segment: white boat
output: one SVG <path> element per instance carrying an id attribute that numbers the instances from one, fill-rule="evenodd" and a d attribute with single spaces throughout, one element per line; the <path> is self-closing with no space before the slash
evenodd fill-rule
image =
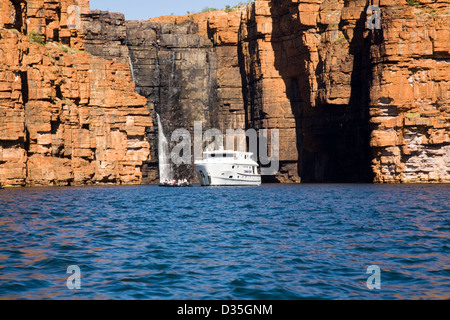
<path id="1" fill-rule="evenodd" d="M 227 151 L 220 150 L 218 151 L 208 151 L 203 153 L 203 160 L 199 160 L 194 163 L 199 180 L 202 186 L 257 186 L 261 185 L 261 176 L 258 171 L 259 167 L 257 162 L 252 159 L 253 154 L 249 152 Z"/>

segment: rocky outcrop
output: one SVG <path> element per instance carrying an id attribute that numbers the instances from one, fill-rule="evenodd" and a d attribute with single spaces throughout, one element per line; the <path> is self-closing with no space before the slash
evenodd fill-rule
<path id="1" fill-rule="evenodd" d="M 112 13 L 104 11 L 94 10 L 82 16 L 83 26 L 83 34 L 85 42 L 85 48 L 88 53 L 110 60 L 114 60 L 125 64 L 129 64 L 129 51 L 126 42 L 127 38 L 125 20 L 124 15 L 120 13 Z"/>
<path id="2" fill-rule="evenodd" d="M 20 2 L 22 20 L 30 22 L 25 26 L 20 26 L 14 21 L 5 23 L 0 30 L 0 184 L 8 186 L 45 185 L 122 184 L 139 184 L 142 180 L 141 164 L 149 158 L 149 144 L 145 136 L 145 130 L 152 125 L 146 105 L 146 99 L 135 92 L 128 64 L 111 61 L 88 54 L 78 48 L 84 48 L 84 34 L 79 30 L 67 29 L 65 8 L 71 3 L 65 2 L 28 1 L 24 7 Z M 37 8 L 43 9 L 44 17 L 35 12 Z M 15 0 L 9 8 L 18 8 Z M 5 12 L 5 1 L 0 11 Z"/>

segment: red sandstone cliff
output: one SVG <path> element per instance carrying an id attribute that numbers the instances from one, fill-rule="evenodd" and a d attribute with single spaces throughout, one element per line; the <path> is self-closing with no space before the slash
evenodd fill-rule
<path id="1" fill-rule="evenodd" d="M 243 20 L 241 39 L 244 54 L 249 100 L 254 117 L 248 117 L 264 126 L 285 128 L 286 139 L 291 147 L 285 149 L 285 158 L 296 161 L 298 156 L 298 166 L 302 180 L 321 181 L 356 181 L 360 179 L 378 182 L 450 182 L 449 89 L 449 1 L 422 1 L 413 3 L 405 1 L 325 0 L 281 1 L 257 1 Z M 382 15 L 381 30 L 369 30 L 366 26 L 366 11 L 369 4 L 379 5 Z"/>
<path id="2" fill-rule="evenodd" d="M 198 24 L 199 34 L 207 35 L 213 43 L 217 58 L 217 76 L 220 111 L 219 122 L 231 128 L 275 128 L 280 130 L 280 151 L 281 169 L 275 180 L 284 182 L 311 181 L 439 182 L 450 182 L 449 91 L 449 24 L 448 0 L 406 1 L 328 0 L 257 0 L 251 7 L 232 13 L 218 12 L 176 17 L 171 16 L 152 19 L 159 23 L 181 23 L 189 19 Z M 366 11 L 369 4 L 380 6 L 382 15 L 381 30 L 369 30 L 366 25 L 367 16 Z M 224 100 L 240 96 L 241 102 L 232 106 Z"/>
<path id="3" fill-rule="evenodd" d="M 135 93 L 128 65 L 92 56 L 79 49 L 84 47 L 82 30 L 67 28 L 67 6 L 74 3 L 70 1 L 2 1 L 0 37 L 0 184 L 8 186 L 41 185 L 77 185 L 103 183 L 136 184 L 142 181 L 141 165 L 149 157 L 149 144 L 145 137 L 145 128 L 152 125 L 146 105 L 146 99 Z M 88 7 L 87 2 L 81 9 Z"/>
<path id="4" fill-rule="evenodd" d="M 140 183 L 142 163 L 149 159 L 149 145 L 144 133 L 146 127 L 150 127 L 155 110 L 162 113 L 164 108 L 175 116 L 172 126 L 198 119 L 222 129 L 280 129 L 280 171 L 272 181 L 291 182 L 306 181 L 449 182 L 450 178 L 449 35 L 448 0 L 399 1 L 387 0 L 256 0 L 253 5 L 228 14 L 223 11 L 183 16 L 167 16 L 139 22 L 124 22 L 120 15 L 97 12 L 89 15 L 90 23 L 83 31 L 68 29 L 65 11 L 72 2 L 17 1 L 2 1 L 0 12 L 2 18 L 0 62 L 0 183 L 9 185 L 87 183 L 105 182 Z M 378 5 L 381 10 L 381 30 L 369 30 L 366 25 L 368 4 Z M 31 30 L 44 35 L 45 47 L 31 42 L 23 35 Z M 127 57 L 135 64 L 136 89 L 147 101 L 133 92 Z M 155 140 L 149 128 L 148 134 L 153 162 L 155 158 Z M 75 50 L 85 48 L 94 55 Z M 154 181 L 157 173 L 149 174 Z"/>
<path id="5" fill-rule="evenodd" d="M 370 109 L 372 164 L 376 182 L 450 182 L 450 106 L 449 102 L 450 82 L 450 19 L 449 1 L 439 0 L 416 1 L 413 5 L 391 0 L 381 1 L 380 6 L 383 13 L 381 39 L 372 45 L 370 53 L 372 60 L 372 80 L 370 90 Z"/>

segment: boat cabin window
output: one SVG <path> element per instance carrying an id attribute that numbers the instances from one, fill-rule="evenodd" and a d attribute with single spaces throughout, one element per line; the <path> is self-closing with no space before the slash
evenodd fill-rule
<path id="1" fill-rule="evenodd" d="M 215 158 L 233 158 L 234 155 L 231 153 L 212 153 L 208 155 L 210 156 L 208 157 Z"/>

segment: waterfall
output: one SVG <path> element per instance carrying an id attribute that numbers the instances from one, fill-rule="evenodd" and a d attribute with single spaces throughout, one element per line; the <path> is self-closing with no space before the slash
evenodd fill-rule
<path id="1" fill-rule="evenodd" d="M 160 182 L 173 179 L 172 171 L 170 161 L 169 145 L 167 139 L 164 134 L 164 132 L 159 114 L 157 112 L 158 128 L 158 144 L 159 162 Z"/>
<path id="2" fill-rule="evenodd" d="M 136 84 L 135 78 L 133 65 L 131 60 L 131 56 L 129 55 L 128 54 L 128 59 L 131 72 L 132 79 L 135 84 Z"/>

